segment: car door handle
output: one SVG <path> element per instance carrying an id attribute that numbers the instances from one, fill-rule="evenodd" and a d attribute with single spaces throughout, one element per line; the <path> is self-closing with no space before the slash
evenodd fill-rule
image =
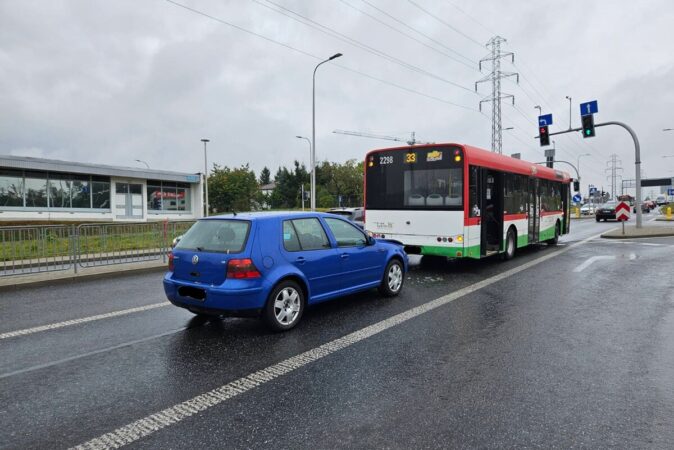
<path id="1" fill-rule="evenodd" d="M 297 263 L 301 265 L 305 263 L 306 261 L 304 257 L 298 257 L 296 260 Z"/>
<path id="2" fill-rule="evenodd" d="M 341 256 L 342 259 L 345 259 L 349 257 L 349 254 L 347 253 L 342 253 Z"/>

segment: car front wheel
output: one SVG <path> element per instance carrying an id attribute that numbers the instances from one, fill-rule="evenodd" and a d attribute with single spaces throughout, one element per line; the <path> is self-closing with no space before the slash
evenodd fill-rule
<path id="1" fill-rule="evenodd" d="M 305 300 L 303 291 L 297 283 L 291 280 L 286 280 L 281 282 L 273 289 L 268 298 L 263 315 L 263 317 L 268 326 L 275 331 L 285 331 L 291 329 L 298 324 L 304 312 Z"/>
<path id="2" fill-rule="evenodd" d="M 379 291 L 383 296 L 390 297 L 397 296 L 402 289 L 404 282 L 404 268 L 402 262 L 397 259 L 391 259 L 387 265 L 379 287 Z"/>

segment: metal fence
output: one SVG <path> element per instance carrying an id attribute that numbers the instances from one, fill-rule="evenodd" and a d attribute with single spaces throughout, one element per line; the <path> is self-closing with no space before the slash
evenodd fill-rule
<path id="1" fill-rule="evenodd" d="M 165 260 L 174 238 L 184 233 L 194 222 L 180 222 L 121 223 L 41 226 L 0 227 L 0 277 L 54 271 L 73 270 L 77 272 L 78 268 L 88 268 L 98 266 L 157 260 Z"/>

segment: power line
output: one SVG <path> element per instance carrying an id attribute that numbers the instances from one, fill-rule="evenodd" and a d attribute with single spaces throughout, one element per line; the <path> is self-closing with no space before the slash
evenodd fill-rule
<path id="1" fill-rule="evenodd" d="M 413 71 L 427 76 L 467 91 L 473 93 L 473 90 L 433 73 L 412 64 L 408 63 L 393 56 L 370 46 L 348 36 L 320 23 L 298 13 L 288 8 L 268 0 L 265 1 L 280 9 L 275 9 L 257 0 L 250 0 L 260 5 L 309 27 L 356 47 Z"/>
<path id="2" fill-rule="evenodd" d="M 458 29 L 429 11 L 424 8 L 414 1 L 412 0 L 408 0 L 408 2 L 439 22 L 477 45 L 483 49 L 486 46 Z"/>
<path id="3" fill-rule="evenodd" d="M 465 59 L 470 62 L 474 64 L 474 61 L 466 56 L 447 46 L 443 43 L 420 31 L 411 26 L 395 17 L 384 10 L 378 7 L 367 0 L 361 0 L 361 1 L 382 14 L 394 21 L 398 23 L 420 35 L 433 42 Z"/>
<path id="4" fill-rule="evenodd" d="M 214 16 L 204 12 L 177 2 L 173 0 L 164 0 L 167 2 L 196 14 L 207 18 L 236 29 L 243 32 L 254 36 L 316 60 L 323 60 L 324 57 L 313 54 L 276 40 L 244 28 Z M 392 82 L 340 64 L 333 63 L 333 65 L 342 69 L 365 77 L 389 86 L 430 99 L 471 111 L 480 112 L 476 109 L 463 105 L 412 89 L 397 83 Z"/>
<path id="5" fill-rule="evenodd" d="M 400 34 L 442 55 L 473 70 L 477 70 L 475 63 L 469 64 L 426 43 L 403 31 L 391 25 L 369 13 L 349 3 L 345 0 L 338 0 L 343 4 L 387 27 Z"/>
<path id="6" fill-rule="evenodd" d="M 467 17 L 472 21 L 481 27 L 490 35 L 494 35 L 499 34 L 491 30 L 475 18 L 473 17 L 451 1 L 447 0 L 448 1 L 446 2 L 459 11 Z"/>

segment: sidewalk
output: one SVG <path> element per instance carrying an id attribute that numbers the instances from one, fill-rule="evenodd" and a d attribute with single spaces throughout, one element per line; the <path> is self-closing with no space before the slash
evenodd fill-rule
<path id="1" fill-rule="evenodd" d="M 634 224 L 626 224 L 623 233 L 621 224 L 619 224 L 617 228 L 602 234 L 601 238 L 618 239 L 645 238 L 674 236 L 674 224 L 668 224 L 660 223 L 656 224 L 651 221 L 644 223 L 642 229 L 637 229 Z"/>
<path id="2" fill-rule="evenodd" d="M 11 288 L 29 284 L 36 285 L 47 285 L 53 282 L 73 281 L 80 279 L 91 279 L 109 277 L 134 272 L 136 273 L 150 271 L 155 271 L 159 272 L 167 268 L 167 264 L 160 259 L 159 260 L 130 263 L 105 265 L 88 268 L 78 268 L 78 273 L 74 273 L 72 267 L 65 270 L 19 275 L 4 276 L 0 277 L 0 291 Z"/>

